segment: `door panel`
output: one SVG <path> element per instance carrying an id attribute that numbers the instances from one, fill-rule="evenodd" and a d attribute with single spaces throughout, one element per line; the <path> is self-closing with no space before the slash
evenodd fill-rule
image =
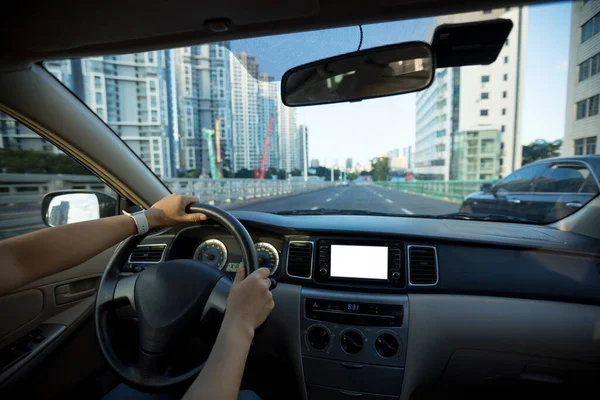
<path id="1" fill-rule="evenodd" d="M 0 342 L 12 333 L 16 331 L 20 328 L 26 326 L 33 321 L 43 312 L 44 300 L 43 292 L 38 289 L 29 289 L 23 291 L 11 294 L 0 298 L 0 321 L 3 321 L 0 325 Z"/>
<path id="2" fill-rule="evenodd" d="M 36 335 L 36 329 L 43 333 L 47 330 L 52 334 L 40 342 L 41 347 L 31 339 L 26 347 L 31 351 L 24 355 L 18 360 L 13 360 L 9 357 L 12 366 L 0 365 L 0 386 L 9 385 L 12 376 L 19 370 L 25 368 L 30 368 L 51 351 L 52 343 L 68 333 L 70 327 L 77 323 L 81 323 L 81 318 L 90 319 L 95 297 L 95 288 L 87 287 L 92 283 L 96 286 L 116 246 L 115 246 L 80 265 L 53 275 L 41 279 L 0 298 L 0 316 L 2 322 L 0 330 L 0 358 L 5 360 L 10 349 L 14 348 L 15 343 L 26 342 L 29 334 Z M 71 297 L 81 297 L 62 304 L 57 304 L 57 288 L 65 287 L 67 284 L 71 289 Z M 59 298 L 62 290 L 58 289 Z M 55 328 L 58 333 L 54 334 Z"/>

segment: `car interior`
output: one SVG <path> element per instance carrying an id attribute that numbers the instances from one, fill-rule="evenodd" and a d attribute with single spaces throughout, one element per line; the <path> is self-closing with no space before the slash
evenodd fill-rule
<path id="1" fill-rule="evenodd" d="M 0 298 L 0 398 L 101 398 L 121 382 L 143 391 L 161 393 L 186 386 L 200 372 L 219 330 L 231 281 L 242 260 L 252 272 L 267 258 L 277 287 L 272 290 L 276 307 L 254 337 L 241 388 L 252 390 L 264 399 L 359 399 L 508 398 L 512 396 L 546 398 L 595 398 L 600 368 L 600 199 L 596 196 L 572 214 L 548 224 L 433 218 L 396 218 L 374 215 L 281 215 L 257 211 L 226 210 L 207 204 L 193 204 L 188 212 L 207 214 L 208 221 L 152 230 L 145 236 L 134 236 L 81 264 L 31 283 Z M 0 110 L 22 123 L 82 164 L 116 193 L 117 201 L 104 211 L 108 216 L 134 204 L 147 208 L 171 191 L 100 118 L 43 67 L 43 61 L 139 52 L 170 47 L 538 3 L 519 0 L 388 0 L 376 2 L 323 0 L 238 3 L 177 0 L 166 2 L 80 2 L 69 0 L 57 3 L 24 0 L 9 5 L 0 29 Z M 203 315 L 201 319 L 161 322 L 183 309 Z M 565 168 L 564 175 L 579 189 L 586 178 Z M 189 266 L 192 259 L 201 259 L 209 267 L 198 270 Z M 40 210 L 46 216 L 51 197 Z M 342 268 L 346 264 L 358 265 L 354 270 Z M 139 350 L 153 348 L 151 356 Z"/>

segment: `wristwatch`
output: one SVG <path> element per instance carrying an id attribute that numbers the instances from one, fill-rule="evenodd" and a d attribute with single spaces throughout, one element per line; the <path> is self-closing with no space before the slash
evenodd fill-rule
<path id="1" fill-rule="evenodd" d="M 123 214 L 131 217 L 135 221 L 137 228 L 137 235 L 142 235 L 147 233 L 149 229 L 149 226 L 147 218 L 145 214 L 145 210 L 139 206 L 133 206 L 127 208 L 123 210 Z"/>

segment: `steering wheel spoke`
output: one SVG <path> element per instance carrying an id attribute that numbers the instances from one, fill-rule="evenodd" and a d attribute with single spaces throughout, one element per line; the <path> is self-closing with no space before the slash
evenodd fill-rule
<path id="1" fill-rule="evenodd" d="M 134 275 L 124 276 L 119 279 L 117 283 L 114 291 L 113 300 L 117 305 L 129 303 L 135 312 L 136 311 L 135 296 L 135 287 L 139 274 L 132 274 Z"/>
<path id="2" fill-rule="evenodd" d="M 223 314 L 225 311 L 227 300 L 232 283 L 227 277 L 223 277 L 216 283 L 211 293 L 208 298 L 205 306 L 202 312 L 202 319 L 211 311 L 215 311 L 219 313 L 219 314 Z"/>

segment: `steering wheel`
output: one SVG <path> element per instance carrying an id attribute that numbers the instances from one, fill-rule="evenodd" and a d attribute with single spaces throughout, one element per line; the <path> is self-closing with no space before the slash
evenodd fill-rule
<path id="1" fill-rule="evenodd" d="M 170 363 L 171 357 L 179 344 L 189 341 L 198 324 L 211 309 L 223 314 L 232 282 L 218 270 L 198 260 L 184 259 L 161 262 L 137 274 L 129 275 L 121 274 L 122 268 L 128 260 L 129 256 L 146 235 L 131 237 L 123 241 L 113 254 L 101 279 L 96 301 L 95 318 L 97 337 L 103 355 L 114 371 L 128 384 L 147 389 L 159 389 L 171 387 L 195 377 L 202 369 L 206 360 L 184 372 L 173 372 Z M 235 238 L 240 246 L 247 275 L 257 269 L 258 263 L 254 244 L 247 230 L 236 218 L 226 211 L 217 207 L 198 203 L 187 206 L 187 213 L 201 213 L 224 226 Z M 118 333 L 110 322 L 116 308 L 130 304 L 139 320 L 139 345 L 137 361 L 127 360 L 118 355 L 112 340 Z"/>

